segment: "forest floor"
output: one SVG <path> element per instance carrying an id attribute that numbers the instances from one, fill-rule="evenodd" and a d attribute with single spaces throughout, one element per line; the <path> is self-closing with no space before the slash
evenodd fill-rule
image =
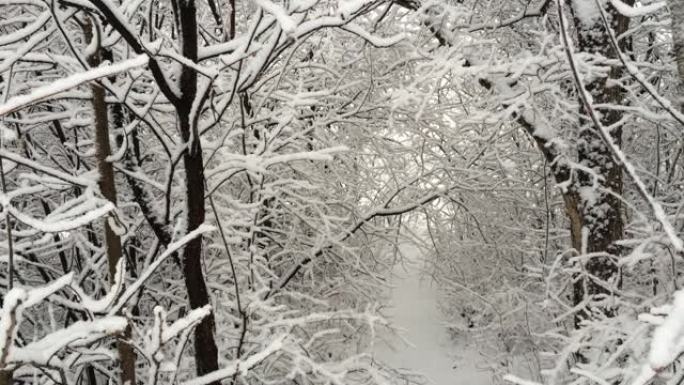
<path id="1" fill-rule="evenodd" d="M 392 288 L 384 313 L 400 331 L 400 336 L 395 336 L 387 341 L 379 342 L 375 350 L 377 359 L 404 373 L 418 373 L 426 378 L 422 381 L 401 381 L 400 384 L 425 383 L 435 385 L 491 385 L 491 379 L 487 372 L 479 370 L 480 356 L 468 345 L 467 340 L 456 341 L 450 338 L 444 324 L 443 317 L 438 307 L 438 293 L 429 275 L 424 273 L 424 262 L 420 252 L 406 248 L 406 263 L 400 263 L 395 267 L 392 279 Z"/>

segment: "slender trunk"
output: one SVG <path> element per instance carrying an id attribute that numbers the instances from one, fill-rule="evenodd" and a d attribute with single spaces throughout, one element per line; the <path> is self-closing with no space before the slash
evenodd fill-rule
<path id="1" fill-rule="evenodd" d="M 205 200 L 202 150 L 199 135 L 196 129 L 196 116 L 192 114 L 192 107 L 197 97 L 197 72 L 191 68 L 184 67 L 180 77 L 181 96 L 177 108 L 180 129 L 183 140 L 189 145 L 184 154 L 183 159 L 185 169 L 187 202 L 187 231 L 193 231 L 205 221 Z M 209 296 L 202 268 L 202 237 L 196 237 L 185 246 L 182 257 L 185 282 L 191 308 L 198 308 L 210 303 Z M 215 342 L 214 331 L 215 325 L 213 311 L 199 323 L 194 332 L 194 344 L 197 375 L 203 375 L 218 370 L 218 350 Z M 196 9 L 194 0 L 178 0 L 176 5 L 182 52 L 183 56 L 193 62 L 197 62 L 197 36 Z M 211 384 L 219 385 L 219 381 Z"/>
<path id="2" fill-rule="evenodd" d="M 192 231 L 201 225 L 205 220 L 204 193 L 204 181 L 202 155 L 198 141 L 194 142 L 184 156 L 184 163 L 186 172 L 187 220 L 188 231 Z M 209 304 L 209 296 L 202 268 L 202 240 L 198 237 L 186 245 L 182 255 L 184 274 L 190 305 L 194 309 Z M 217 356 L 218 352 L 214 337 L 215 322 L 213 312 L 202 320 L 195 330 L 195 338 L 194 343 L 197 374 L 202 375 L 218 370 Z"/>
<path id="3" fill-rule="evenodd" d="M 117 197 L 113 166 L 106 158 L 111 155 L 111 149 L 109 135 L 109 119 L 105 96 L 105 90 L 99 85 L 95 83 L 91 86 L 93 110 L 95 125 L 96 158 L 99 175 L 99 188 L 104 198 L 116 205 Z M 136 355 L 132 345 L 125 341 L 131 337 L 131 330 L 129 325 L 117 345 L 121 363 L 121 384 L 136 385 L 135 366 Z M 112 228 L 109 218 L 105 218 L 103 225 L 105 233 L 105 244 L 108 262 L 110 282 L 114 282 L 117 265 L 123 254 L 120 236 Z M 89 65 L 96 68 L 101 62 L 101 49 L 99 43 L 99 36 L 95 36 L 98 45 L 95 52 L 89 59 Z M 88 25 L 90 30 L 86 29 L 87 40 L 93 40 L 92 25 Z"/>

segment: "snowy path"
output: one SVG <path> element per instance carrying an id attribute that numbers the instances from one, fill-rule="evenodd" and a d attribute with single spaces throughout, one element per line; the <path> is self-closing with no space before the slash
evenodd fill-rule
<path id="1" fill-rule="evenodd" d="M 422 373 L 432 385 L 491 385 L 490 377 L 476 368 L 477 354 L 467 348 L 457 347 L 450 339 L 442 323 L 442 318 L 437 305 L 437 293 L 429 278 L 421 275 L 422 261 L 418 252 L 410 252 L 408 256 L 410 260 L 408 264 L 395 268 L 395 276 L 392 283 L 394 287 L 386 314 L 398 328 L 403 329 L 402 336 L 414 346 L 408 346 L 400 341 L 393 341 L 394 350 L 385 344 L 377 347 L 376 354 L 379 359 L 396 368 Z"/>

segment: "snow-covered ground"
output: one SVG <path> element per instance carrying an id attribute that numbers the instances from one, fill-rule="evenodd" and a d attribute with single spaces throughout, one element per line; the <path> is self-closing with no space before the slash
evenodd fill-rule
<path id="1" fill-rule="evenodd" d="M 491 385 L 489 374 L 477 369 L 479 356 L 464 342 L 460 344 L 450 339 L 443 324 L 443 319 L 437 304 L 438 294 L 429 277 L 423 274 L 423 263 L 420 253 L 412 249 L 406 248 L 407 262 L 396 267 L 392 281 L 393 289 L 388 307 L 384 314 L 389 317 L 396 327 L 402 329 L 401 336 L 408 341 L 404 342 L 398 337 L 389 343 L 379 343 L 376 349 L 376 358 L 398 369 L 420 373 L 427 378 L 430 384 L 437 385 Z M 402 380 L 402 384 L 410 383 Z"/>

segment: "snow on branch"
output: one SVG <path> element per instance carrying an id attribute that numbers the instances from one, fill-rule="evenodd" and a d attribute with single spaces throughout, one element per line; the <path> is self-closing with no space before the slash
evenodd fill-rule
<path id="1" fill-rule="evenodd" d="M 275 17 L 284 33 L 288 35 L 292 34 L 297 27 L 297 23 L 288 13 L 283 7 L 268 0 L 254 0 L 254 3 Z"/>
<path id="2" fill-rule="evenodd" d="M 125 318 L 113 316 L 95 320 L 85 321 L 78 321 L 63 329 L 49 333 L 40 339 L 23 346 L 15 346 L 15 341 L 24 310 L 30 307 L 38 305 L 53 295 L 64 289 L 75 286 L 73 273 L 69 273 L 42 287 L 29 289 L 23 288 L 15 288 L 9 291 L 5 296 L 0 318 L 0 370 L 10 365 L 20 365 L 26 363 L 30 363 L 34 365 L 51 365 L 60 364 L 55 356 L 59 350 L 72 346 L 84 346 L 102 338 L 122 332 L 128 324 Z"/>
<path id="3" fill-rule="evenodd" d="M 665 110 L 684 128 L 684 114 L 674 107 L 670 101 L 663 97 L 638 69 L 635 65 L 629 63 L 627 58 L 620 48 L 617 38 L 611 27 L 606 14 L 602 7 L 599 7 L 600 15 L 609 37 L 611 44 L 623 66 L 627 71 L 658 103 Z M 621 2 L 618 0 L 613 0 L 616 2 Z"/>
<path id="4" fill-rule="evenodd" d="M 149 331 L 145 343 L 144 351 L 143 352 L 151 363 L 148 373 L 148 379 L 147 384 L 153 385 L 157 383 L 160 371 L 169 371 L 174 372 L 178 370 L 176 363 L 166 357 L 164 346 L 174 338 L 181 335 L 181 340 L 177 346 L 174 359 L 180 356 L 187 340 L 190 330 L 211 313 L 211 305 L 207 305 L 192 310 L 184 317 L 177 320 L 170 325 L 167 325 L 167 312 L 161 307 L 157 305 L 154 309 L 155 318 L 154 324 Z"/>
<path id="5" fill-rule="evenodd" d="M 237 360 L 226 367 L 217 371 L 205 375 L 183 383 L 183 385 L 204 385 L 230 377 L 236 374 L 243 374 L 253 367 L 259 364 L 272 355 L 279 351 L 284 345 L 287 334 L 280 335 L 282 336 L 277 337 L 265 348 L 259 352 L 254 354 L 243 360 Z"/>
<path id="6" fill-rule="evenodd" d="M 33 23 L 19 30 L 0 36 L 0 46 L 6 46 L 26 38 L 42 28 L 50 19 L 51 15 L 50 12 L 44 12 L 41 16 L 37 17 Z"/>
<path id="7" fill-rule="evenodd" d="M 128 322 L 125 317 L 117 316 L 112 316 L 104 318 L 87 321 L 78 321 L 65 328 L 49 334 L 41 339 L 22 347 L 16 347 L 9 358 L 11 363 L 30 363 L 34 365 L 52 365 L 61 366 L 60 360 L 56 356 L 59 351 L 66 348 L 73 347 L 86 346 L 103 338 L 123 333 L 127 326 Z"/>
<path id="8" fill-rule="evenodd" d="M 541 385 L 540 383 L 528 380 L 522 379 L 514 375 L 510 374 L 503 376 L 503 380 L 511 383 L 517 385 Z"/>
<path id="9" fill-rule="evenodd" d="M 76 285 L 72 285 L 71 289 L 77 294 L 81 303 L 77 303 L 64 299 L 61 301 L 68 306 L 75 309 L 84 310 L 94 314 L 101 313 L 105 313 L 114 303 L 118 295 L 120 295 L 123 289 L 125 270 L 125 263 L 126 259 L 122 258 L 117 264 L 113 283 L 109 291 L 99 299 L 95 299 L 88 295 L 83 289 Z"/>
<path id="10" fill-rule="evenodd" d="M 632 385 L 644 385 L 674 362 L 684 351 L 684 291 L 680 290 L 674 293 L 674 297 L 671 305 L 651 309 L 651 314 L 643 314 L 639 317 L 643 321 L 659 324 L 654 331 L 650 346 L 650 350 L 647 361 L 642 367 L 641 371 L 632 381 Z M 666 315 L 663 317 L 658 315 L 665 310 Z"/>
<path id="11" fill-rule="evenodd" d="M 646 5 L 642 5 L 638 7 L 631 6 L 627 4 L 620 0 L 609 0 L 615 9 L 621 14 L 627 17 L 631 18 L 638 17 L 642 17 L 655 12 L 666 5 L 665 1 L 661 1 L 655 2 L 651 4 Z"/>
<path id="12" fill-rule="evenodd" d="M 86 187 L 91 187 L 96 185 L 96 181 L 91 178 L 71 175 L 59 170 L 45 166 L 33 160 L 25 158 L 10 151 L 4 149 L 0 149 L 0 158 L 4 160 L 25 166 L 31 169 L 48 175 L 56 179 L 79 186 Z"/>
<path id="13" fill-rule="evenodd" d="M 131 285 L 128 288 L 119 298 L 116 305 L 113 306 L 109 313 L 110 314 L 116 314 L 135 293 L 142 288 L 144 284 L 162 263 L 170 256 L 177 252 L 191 240 L 203 234 L 215 230 L 212 226 L 206 225 L 202 225 L 183 236 L 178 240 L 168 245 L 166 250 L 143 272 L 139 276 L 137 280 Z"/>
<path id="14" fill-rule="evenodd" d="M 378 208 L 371 210 L 359 220 L 350 226 L 339 235 L 337 239 L 323 244 L 312 250 L 310 254 L 303 257 L 294 264 L 277 282 L 266 294 L 264 298 L 269 298 L 287 285 L 294 276 L 298 273 L 301 268 L 309 263 L 315 258 L 321 255 L 326 249 L 331 248 L 334 244 L 343 242 L 347 240 L 365 225 L 375 218 L 379 217 L 396 216 L 415 210 L 426 205 L 443 196 L 448 192 L 456 188 L 454 187 L 442 187 L 433 192 L 429 193 L 410 203 L 397 207 L 388 207 L 389 203 L 388 201 L 383 208 Z"/>
<path id="15" fill-rule="evenodd" d="M 400 42 L 405 39 L 405 35 L 400 33 L 394 36 L 388 37 L 379 37 L 372 34 L 355 24 L 350 23 L 340 27 L 344 30 L 354 34 L 360 37 L 368 42 L 374 46 L 380 48 L 384 48 L 392 46 Z"/>
<path id="16" fill-rule="evenodd" d="M 104 65 L 84 72 L 72 75 L 48 85 L 40 87 L 28 94 L 14 97 L 10 99 L 5 103 L 0 106 L 0 117 L 4 116 L 12 112 L 78 86 L 101 78 L 113 75 L 146 65 L 148 61 L 147 55 L 140 55 L 133 58 L 122 61 L 115 64 Z"/>
<path id="17" fill-rule="evenodd" d="M 5 295 L 3 307 L 0 311 L 0 370 L 28 364 L 33 366 L 53 368 L 64 368 L 72 365 L 84 353 L 80 350 L 69 352 L 75 348 L 86 348 L 106 338 L 123 334 L 129 326 L 129 321 L 118 313 L 129 298 L 138 290 L 161 263 L 170 255 L 174 254 L 189 241 L 203 233 L 213 229 L 209 226 L 203 225 L 173 243 L 124 291 L 125 258 L 119 261 L 114 280 L 109 291 L 99 299 L 92 298 L 79 286 L 74 273 L 69 273 L 41 287 L 28 289 L 24 288 L 14 288 Z M 156 323 L 148 333 L 142 351 L 153 365 L 150 366 L 150 378 L 155 380 L 160 369 L 173 367 L 172 362 L 164 359 L 162 352 L 165 345 L 182 333 L 181 340 L 176 349 L 182 351 L 189 336 L 189 331 L 211 312 L 211 307 L 208 305 L 191 311 L 184 317 L 176 320 L 167 326 L 166 311 L 159 307 L 155 309 Z M 16 342 L 18 332 L 23 319 L 22 315 L 27 308 L 47 303 L 46 301 L 79 311 L 88 316 L 86 320 L 78 320 L 63 328 L 55 330 L 49 330 L 41 336 L 26 344 Z M 104 354 L 110 357 L 117 357 L 104 349 L 92 350 L 92 354 Z M 66 293 L 76 293 L 75 298 L 58 294 L 67 288 Z"/>
<path id="18" fill-rule="evenodd" d="M 8 204 L 6 207 L 10 214 L 19 221 L 32 228 L 45 233 L 55 233 L 73 230 L 90 223 L 104 216 L 115 209 L 114 204 L 106 200 L 93 198 L 77 206 L 78 211 L 71 212 L 68 217 L 61 218 L 54 220 L 48 216 L 43 220 L 37 219 L 25 214 L 19 210 Z M 101 202 L 103 204 L 97 205 Z"/>

